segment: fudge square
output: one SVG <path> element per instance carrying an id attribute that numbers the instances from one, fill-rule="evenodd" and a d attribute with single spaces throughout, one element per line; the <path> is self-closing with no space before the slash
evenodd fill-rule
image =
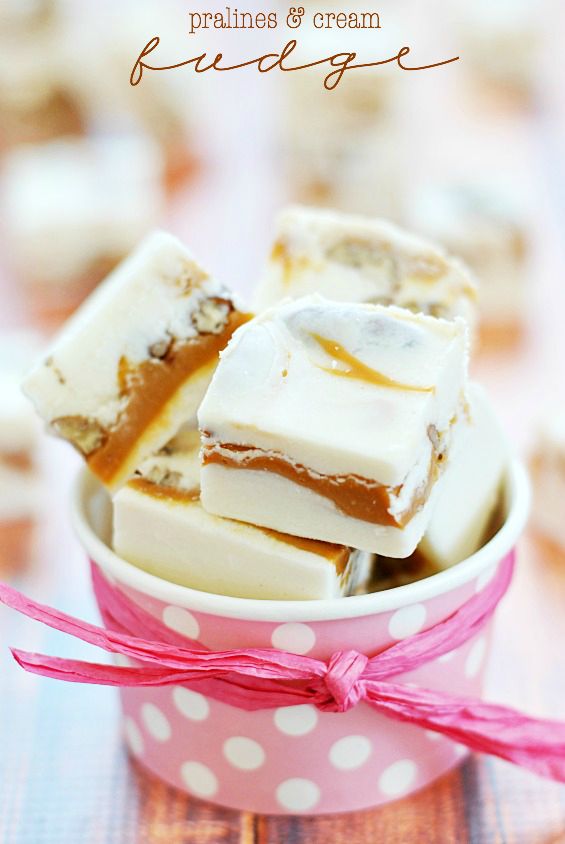
<path id="1" fill-rule="evenodd" d="M 473 554 L 494 535 L 501 523 L 503 506 L 503 480 L 510 458 L 509 447 L 503 430 L 486 393 L 480 384 L 470 383 L 468 388 L 469 410 L 469 422 L 464 433 L 456 444 L 456 451 L 446 470 L 430 522 L 418 550 L 430 562 L 437 568 L 444 569 L 462 561 Z"/>
<path id="2" fill-rule="evenodd" d="M 203 439 L 201 487 L 202 504 L 209 512 L 304 537 L 333 542 L 389 556 L 405 557 L 414 551 L 429 521 L 436 483 L 446 463 L 457 419 L 464 419 L 467 354 L 467 329 L 463 319 L 450 322 L 381 305 L 333 303 L 317 295 L 279 305 L 254 319 L 237 332 L 224 352 L 197 416 Z"/>
<path id="3" fill-rule="evenodd" d="M 144 462 L 134 476 L 114 497 L 114 550 L 124 559 L 153 574 L 181 585 L 219 594 L 248 598 L 291 600 L 324 599 L 345 596 L 366 585 L 374 559 L 370 554 L 343 546 L 297 537 L 214 516 L 204 510 L 199 501 L 200 441 L 198 431 L 188 430 L 182 432 L 159 453 Z"/>
<path id="4" fill-rule="evenodd" d="M 109 137 L 59 139 L 48 144 L 29 144 L 19 147 L 4 158 L 1 196 L 5 231 L 10 243 L 10 261 L 23 286 L 26 298 L 41 315 L 69 314 L 157 223 L 163 215 L 165 199 L 161 184 L 163 165 L 159 148 L 147 137 L 130 132 Z"/>
<path id="5" fill-rule="evenodd" d="M 291 205 L 278 216 L 274 243 L 267 266 L 256 295 L 256 311 L 276 304 L 285 297 L 297 298 L 316 292 L 336 301 L 390 304 L 448 319 L 463 316 L 472 326 L 477 320 L 477 289 L 471 273 L 463 263 L 429 240 L 416 236 L 385 220 Z"/>
<path id="6" fill-rule="evenodd" d="M 159 231 L 147 239 L 103 283 L 68 322 L 44 358 L 24 380 L 24 389 L 53 433 L 67 439 L 86 459 L 91 470 L 110 490 L 119 487 L 145 458 L 157 451 L 176 434 L 181 425 L 193 418 L 218 360 L 218 354 L 235 330 L 247 317 L 238 310 L 229 291 L 208 276 L 179 241 L 167 234 Z"/>

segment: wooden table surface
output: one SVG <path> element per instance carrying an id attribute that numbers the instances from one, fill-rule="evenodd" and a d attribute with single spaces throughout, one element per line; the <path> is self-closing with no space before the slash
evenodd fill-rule
<path id="1" fill-rule="evenodd" d="M 26 675 L 10 660 L 7 645 L 83 658 L 101 658 L 99 653 L 0 608 L 0 844 L 202 844 L 228 842 L 285 844 L 444 843 L 565 844 L 565 786 L 545 781 L 498 760 L 476 756 L 424 792 L 376 811 L 324 818 L 266 818 L 217 809 L 172 790 L 131 765 L 120 742 L 118 698 L 114 690 L 60 684 Z M 525 330 L 520 342 L 510 348 L 484 351 L 474 363 L 474 372 L 488 387 L 509 433 L 519 451 L 525 452 L 534 420 L 546 403 L 563 397 L 565 283 L 563 279 L 562 231 L 564 227 L 563 105 L 557 85 L 548 85 L 541 110 L 531 115 L 482 115 L 483 142 L 490 144 L 488 162 L 525 179 L 533 213 L 534 256 Z M 534 714 L 565 719 L 565 555 L 529 532 L 521 542 L 516 579 L 499 612 L 488 685 L 489 699 L 512 704 Z M 196 184 L 176 209 L 170 223 L 214 269 L 244 289 L 256 273 L 267 242 L 271 208 L 278 202 L 276 192 L 265 190 L 270 163 L 256 157 L 242 138 L 248 136 L 247 124 L 231 103 L 234 81 L 225 82 L 225 112 L 231 118 L 229 143 L 241 147 L 209 179 Z M 0 575 L 31 596 L 90 620 L 98 620 L 88 585 L 86 562 L 71 532 L 67 513 L 69 490 L 78 462 L 63 444 L 46 440 L 41 449 L 50 500 L 38 529 L 34 556 L 25 570 Z M 419 147 L 411 162 L 426 171 L 460 169 L 467 175 L 483 171 L 486 148 L 476 146 L 476 112 L 437 104 L 437 88 L 427 88 L 427 103 L 435 108 L 441 131 L 433 132 L 433 142 Z M 0 329 L 21 323 L 25 317 L 8 277 L 0 277 Z M 434 123 L 427 108 L 410 117 L 412 132 L 420 139 L 423 125 Z M 413 82 L 413 96 L 424 96 L 427 81 Z M 558 29 L 555 25 L 554 48 L 558 46 Z M 227 162 L 241 162 L 236 171 Z"/>

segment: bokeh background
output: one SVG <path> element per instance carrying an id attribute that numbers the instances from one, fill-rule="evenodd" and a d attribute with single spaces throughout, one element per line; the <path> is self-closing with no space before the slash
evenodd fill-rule
<path id="1" fill-rule="evenodd" d="M 268 256 L 277 208 L 295 201 L 386 217 L 437 240 L 469 261 L 481 284 L 481 331 L 472 370 L 486 384 L 516 449 L 526 457 L 534 445 L 538 423 L 564 405 L 565 340 L 562 325 L 565 302 L 563 231 L 565 224 L 565 98 L 559 59 L 565 12 L 560 0 L 382 0 L 373 7 L 381 16 L 380 31 L 285 29 L 288 7 L 272 2 L 280 22 L 276 30 L 203 31 L 188 35 L 188 4 L 175 0 L 0 0 L 0 576 L 45 602 L 94 620 L 85 562 L 68 526 L 68 494 L 79 461 L 66 447 L 44 436 L 18 390 L 21 374 L 90 289 L 150 230 L 159 225 L 179 235 L 214 274 L 248 298 Z M 59 687 L 21 674 L 8 659 L 6 644 L 84 656 L 82 649 L 0 610 L 0 842 L 185 841 L 184 804 L 157 785 L 150 786 L 128 768 L 119 743 L 116 699 L 108 690 Z M 522 574 L 502 619 L 494 695 L 544 714 L 564 717 L 564 663 L 538 661 L 539 649 L 551 654 L 564 631 L 565 555 L 530 535 Z M 393 66 L 349 72 L 334 93 L 322 89 L 323 70 L 261 74 L 254 69 L 196 75 L 190 67 L 146 75 L 135 89 L 129 85 L 129 72 L 142 47 L 156 34 L 162 43 L 152 57 L 162 65 L 221 50 L 230 64 L 281 49 L 291 36 L 298 39 L 297 55 L 316 58 L 355 48 L 366 59 L 387 58 L 408 44 L 415 65 L 460 55 L 460 62 L 433 70 L 408 74 Z M 477 774 L 477 793 L 494 776 L 503 790 L 528 796 L 535 787 L 528 775 L 495 766 Z M 356 8 L 351 3 L 305 3 L 306 13 Z M 215 11 L 206 4 L 192 2 L 192 11 Z M 269 11 L 249 2 L 242 11 Z"/>

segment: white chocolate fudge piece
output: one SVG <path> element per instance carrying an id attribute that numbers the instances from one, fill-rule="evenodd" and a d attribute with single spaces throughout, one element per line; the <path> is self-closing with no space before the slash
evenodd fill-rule
<path id="1" fill-rule="evenodd" d="M 214 516 L 204 510 L 199 501 L 199 459 L 200 439 L 197 431 L 187 431 L 178 436 L 158 455 L 144 462 L 135 476 L 114 497 L 114 549 L 121 557 L 149 572 L 172 582 L 209 592 L 240 597 L 290 600 L 334 598 L 349 594 L 366 584 L 372 561 L 371 555 L 341 546 L 291 536 Z"/>
<path id="2" fill-rule="evenodd" d="M 539 425 L 535 446 L 530 464 L 530 468 L 533 485 L 532 523 L 538 532 L 549 539 L 561 548 L 565 550 L 565 417 L 562 410 L 556 410 L 548 414 L 545 422 Z"/>
<path id="3" fill-rule="evenodd" d="M 180 242 L 166 233 L 155 233 L 118 267 L 77 312 L 55 340 L 45 359 L 26 377 L 23 388 L 53 432 L 70 441 L 84 456 L 93 472 L 110 490 L 119 487 L 145 458 L 160 449 L 195 412 L 216 365 L 219 351 L 224 347 L 235 328 L 247 318 L 236 308 L 229 290 L 209 277 Z"/>
<path id="4" fill-rule="evenodd" d="M 394 214 L 398 212 L 399 182 L 402 176 L 402 143 L 394 110 L 399 98 L 396 88 L 399 78 L 398 68 L 391 64 L 385 64 L 378 68 L 358 67 L 344 78 L 331 92 L 322 87 L 331 68 L 313 67 L 302 73 L 288 74 L 279 111 L 280 124 L 278 136 L 286 167 L 286 186 L 290 200 L 329 206 L 359 213 Z M 379 29 L 347 29 L 347 48 L 368 61 L 389 58 L 397 53 L 402 42 L 394 26 L 389 21 Z M 302 62 L 319 61 L 321 55 L 342 54 L 344 47 L 344 30 L 336 27 L 322 30 L 312 27 L 306 19 L 301 27 L 298 51 Z"/>
<path id="5" fill-rule="evenodd" d="M 186 50 L 186 30 L 182 7 L 175 2 L 160 3 L 157 17 L 154 0 L 120 0 L 120 4 L 108 3 L 102 15 L 95 4 L 87 4 L 75 15 L 70 28 L 69 61 L 73 69 L 76 87 L 88 105 L 89 113 L 95 122 L 114 131 L 116 126 L 134 126 L 150 135 L 159 146 L 165 158 L 165 179 L 171 188 L 189 174 L 195 163 L 194 100 L 198 100 L 198 82 L 187 74 L 163 73 L 145 73 L 142 82 L 132 89 L 128 82 L 136 57 L 154 34 L 161 37 L 161 58 L 166 63 Z M 88 63 L 83 60 L 85 55 L 89 56 Z"/>
<path id="6" fill-rule="evenodd" d="M 0 36 L 21 32 L 37 27 L 43 27 L 51 21 L 56 12 L 54 0 L 3 0 L 0 10 Z"/>
<path id="7" fill-rule="evenodd" d="M 7 156 L 4 163 L 3 198 L 4 221 L 11 244 L 11 258 L 15 270 L 24 283 L 38 287 L 52 300 L 63 301 L 68 297 L 74 305 L 79 304 L 71 290 L 75 285 L 81 291 L 93 274 L 91 287 L 131 251 L 141 238 L 157 225 L 164 207 L 164 195 L 161 183 L 163 164 L 159 150 L 148 137 L 129 134 L 94 140 L 78 138 L 18 149 Z"/>
<path id="8" fill-rule="evenodd" d="M 533 0 L 474 0 L 458 6 L 457 22 L 461 33 L 462 49 L 466 60 L 464 65 L 474 73 L 477 81 L 493 90 L 508 94 L 525 101 L 530 100 L 534 92 L 539 54 L 541 29 L 540 24 L 539 5 Z"/>
<path id="9" fill-rule="evenodd" d="M 502 480 L 509 460 L 509 451 L 506 438 L 485 392 L 477 383 L 469 385 L 469 424 L 465 433 L 457 443 L 451 463 L 447 466 L 444 477 L 427 530 L 418 549 L 425 559 L 441 569 L 454 565 L 476 552 L 484 541 L 500 502 Z"/>
<path id="10" fill-rule="evenodd" d="M 0 13 L 0 109 L 3 117 L 0 126 L 0 148 L 25 143 L 39 143 L 58 137 L 84 134 L 86 127 L 86 116 L 79 92 L 75 91 L 74 76 L 75 67 L 68 57 L 69 40 L 59 28 L 59 22 L 56 18 L 42 17 L 38 8 L 36 17 L 31 11 L 27 21 L 23 3 L 18 0 L 18 6 L 23 13 L 18 21 L 14 16 L 5 15 L 3 0 Z"/>
<path id="11" fill-rule="evenodd" d="M 300 207 L 290 207 L 279 216 L 275 240 L 267 269 L 257 295 L 257 310 L 274 304 L 287 296 L 294 298 L 316 292 L 336 301 L 390 304 L 445 318 L 465 317 L 471 325 L 475 322 L 476 288 L 469 272 L 463 264 L 426 240 L 412 235 L 387 221 Z"/>
<path id="12" fill-rule="evenodd" d="M 238 331 L 225 351 L 197 415 L 203 438 L 202 503 L 209 512 L 290 533 L 398 557 L 410 555 L 427 527 L 437 480 L 447 459 L 455 419 L 462 416 L 467 362 L 467 330 L 463 319 L 449 322 L 391 307 L 335 303 L 315 294 L 268 310 Z"/>
<path id="13" fill-rule="evenodd" d="M 36 515 L 40 504 L 41 489 L 37 458 L 37 452 L 40 435 L 40 427 L 32 407 L 21 391 L 21 376 L 39 350 L 39 339 L 26 331 L 2 335 L 0 342 L 0 523 L 31 519 Z"/>
<path id="14" fill-rule="evenodd" d="M 478 301 L 481 319 L 486 325 L 515 325 L 522 320 L 525 294 L 528 257 L 527 221 L 520 195 L 502 185 L 484 185 L 437 186 L 425 188 L 416 196 L 410 214 L 410 221 L 414 228 L 435 239 L 464 260 L 475 273 L 479 283 Z"/>
<path id="15" fill-rule="evenodd" d="M 391 119 L 359 131 L 352 139 L 340 132 L 333 135 L 318 130 L 309 134 L 305 133 L 286 151 L 284 165 L 286 196 L 287 200 L 358 214 L 377 215 L 399 219 L 402 210 L 399 198 L 404 192 L 405 172 L 402 168 L 402 154 L 396 125 Z M 324 135 L 325 141 L 320 145 L 319 135 Z M 325 95 L 320 90 L 319 95 L 324 103 Z M 334 91 L 327 96 L 333 97 Z"/>
<path id="16" fill-rule="evenodd" d="M 331 152 L 355 143 L 360 134 L 380 126 L 390 116 L 394 104 L 399 69 L 390 63 L 378 67 L 358 67 L 329 92 L 324 87 L 324 81 L 333 68 L 324 65 L 311 68 L 303 74 L 290 74 L 284 90 L 283 109 L 280 113 L 282 130 L 287 141 L 292 145 L 303 146 L 306 124 L 314 130 L 312 141 L 319 153 Z M 366 57 L 368 61 L 375 60 L 377 51 L 382 58 L 390 58 L 397 46 L 398 32 L 390 23 L 379 30 L 361 29 L 347 31 L 348 50 L 357 50 L 359 58 Z M 320 60 L 322 54 L 328 55 L 343 53 L 343 29 L 324 30 L 322 38 L 320 31 L 305 20 L 300 29 L 300 57 L 304 62 Z M 329 84 L 335 83 L 335 73 Z"/>
<path id="17" fill-rule="evenodd" d="M 337 139 L 339 143 L 353 141 L 359 132 L 373 126 L 388 116 L 394 103 L 398 77 L 397 68 L 392 63 L 383 65 L 377 70 L 373 67 L 358 67 L 328 93 L 324 87 L 324 81 L 332 69 L 324 65 L 310 69 L 300 78 L 290 74 L 285 91 L 284 127 L 290 138 L 300 143 L 304 134 L 304 120 L 309 121 L 309 125 L 316 128 L 316 141 L 320 150 Z M 319 60 L 322 54 L 343 53 L 343 30 L 325 31 L 321 39 L 320 30 L 310 26 L 306 20 L 300 30 L 300 57 L 305 61 Z M 375 60 L 376 53 L 375 38 L 378 38 L 378 53 L 384 58 L 389 58 L 396 42 L 397 33 L 389 23 L 388 28 L 382 27 L 375 37 L 375 31 L 359 29 L 348 31 L 348 40 L 352 50 L 357 50 L 360 59 L 363 55 L 369 60 Z M 328 84 L 335 83 L 335 74 Z"/>

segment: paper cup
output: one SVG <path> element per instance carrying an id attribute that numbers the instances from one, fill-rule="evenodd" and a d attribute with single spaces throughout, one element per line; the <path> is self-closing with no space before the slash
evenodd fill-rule
<path id="1" fill-rule="evenodd" d="M 346 713 L 323 713 L 308 705 L 249 713 L 184 688 L 168 686 L 159 688 L 128 688 L 121 690 L 125 737 L 132 755 L 148 770 L 175 787 L 225 807 L 269 814 L 319 814 L 345 812 L 378 806 L 421 789 L 458 764 L 468 751 L 440 735 L 386 718 L 363 703 Z M 82 473 L 75 491 L 74 522 L 83 546 L 111 584 L 170 628 L 215 650 L 251 647 L 273 647 L 325 659 L 338 650 L 355 649 L 370 655 L 449 616 L 486 584 L 513 549 L 527 518 L 529 490 L 524 468 L 514 463 L 505 484 L 506 515 L 503 527 L 479 552 L 454 567 L 425 580 L 383 592 L 344 599 L 300 602 L 240 599 L 195 591 L 157 578 L 121 560 L 109 549 L 110 505 L 106 494 L 87 472 Z M 457 650 L 395 680 L 467 696 L 481 697 L 483 673 L 490 643 L 488 627 Z"/>

